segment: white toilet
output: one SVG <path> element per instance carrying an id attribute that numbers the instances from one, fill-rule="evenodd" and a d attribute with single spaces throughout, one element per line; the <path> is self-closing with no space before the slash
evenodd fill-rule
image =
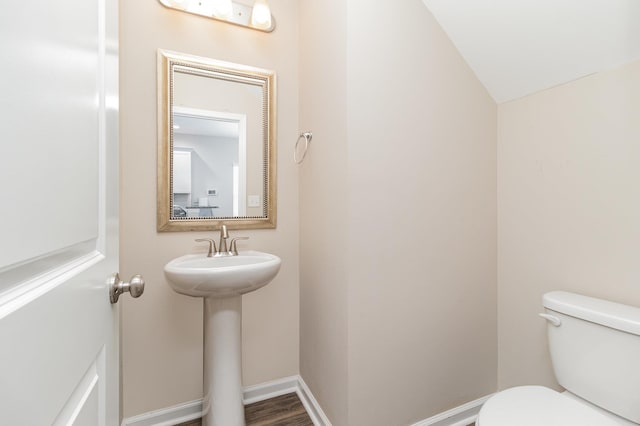
<path id="1" fill-rule="evenodd" d="M 546 314 L 539 314 L 548 320 L 547 332 L 552 363 L 557 380 L 567 390 L 562 393 L 540 386 L 520 386 L 501 391 L 490 398 L 482 407 L 476 422 L 477 426 L 614 426 L 640 424 L 640 308 L 633 307 L 562 291 L 546 293 L 542 299 Z"/>

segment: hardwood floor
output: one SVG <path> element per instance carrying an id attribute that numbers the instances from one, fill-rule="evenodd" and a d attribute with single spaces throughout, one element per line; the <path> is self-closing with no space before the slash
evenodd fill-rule
<path id="1" fill-rule="evenodd" d="M 314 426 L 312 422 L 300 400 L 295 393 L 291 393 L 245 406 L 245 418 L 247 426 Z M 201 420 L 198 419 L 175 426 L 202 426 Z M 473 423 L 468 426 L 476 426 Z"/>
<path id="2" fill-rule="evenodd" d="M 247 426 L 313 426 L 312 422 L 300 400 L 295 392 L 245 406 L 245 417 Z M 201 426 L 201 419 L 190 421 L 175 426 Z"/>
<path id="3" fill-rule="evenodd" d="M 269 425 L 288 426 L 313 426 L 312 422 L 300 400 L 295 393 L 291 393 L 278 397 L 245 406 L 245 414 L 247 426 L 265 426 Z"/>

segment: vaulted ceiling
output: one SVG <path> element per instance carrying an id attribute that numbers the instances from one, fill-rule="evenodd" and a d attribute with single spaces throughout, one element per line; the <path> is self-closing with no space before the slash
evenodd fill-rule
<path id="1" fill-rule="evenodd" d="M 613 68 L 640 58 L 640 0 L 422 0 L 438 21 L 480 80 L 498 103 L 508 101 L 594 73 Z"/>

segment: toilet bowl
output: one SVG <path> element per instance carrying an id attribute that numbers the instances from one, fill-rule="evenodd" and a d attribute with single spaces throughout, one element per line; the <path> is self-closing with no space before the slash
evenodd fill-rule
<path id="1" fill-rule="evenodd" d="M 640 424 L 640 312 L 638 308 L 566 292 L 552 292 L 544 295 L 543 302 L 545 313 L 541 315 L 548 321 L 547 332 L 552 363 L 557 380 L 567 391 L 561 393 L 542 386 L 519 386 L 499 392 L 487 400 L 481 409 L 476 422 L 477 426 L 629 426 Z"/>
<path id="2" fill-rule="evenodd" d="M 476 426 L 616 426 L 633 426 L 637 424 L 600 409 L 584 401 L 578 401 L 576 397 L 570 395 L 566 392 L 560 393 L 548 388 L 540 386 L 521 386 L 508 389 L 497 394 L 488 400 L 483 406 L 476 422 Z"/>

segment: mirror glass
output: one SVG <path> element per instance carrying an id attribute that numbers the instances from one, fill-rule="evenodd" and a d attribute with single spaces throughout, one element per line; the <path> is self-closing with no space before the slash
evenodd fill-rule
<path id="1" fill-rule="evenodd" d="M 273 89 L 275 74 L 271 71 L 160 50 L 159 55 L 159 137 L 158 230 L 163 231 L 215 229 L 223 222 L 232 228 L 262 228 L 275 227 L 275 149 L 274 98 Z"/>

